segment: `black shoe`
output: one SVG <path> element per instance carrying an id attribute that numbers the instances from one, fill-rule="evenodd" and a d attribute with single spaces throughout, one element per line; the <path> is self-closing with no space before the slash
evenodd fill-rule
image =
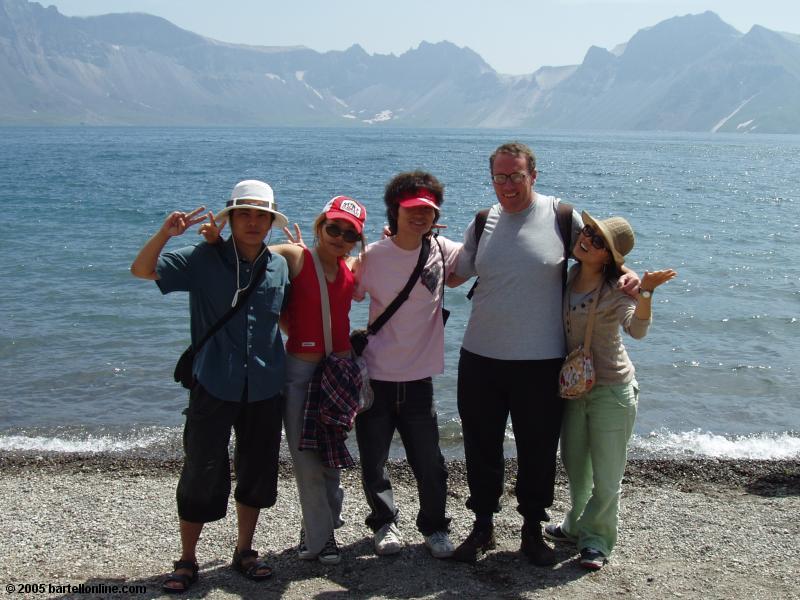
<path id="1" fill-rule="evenodd" d="M 531 525 L 524 523 L 522 529 L 520 551 L 526 555 L 533 564 L 537 566 L 550 566 L 557 563 L 554 550 L 543 541 L 541 527 L 538 523 Z"/>
<path id="2" fill-rule="evenodd" d="M 600 570 L 607 562 L 607 558 L 603 553 L 593 548 L 587 548 L 580 550 L 580 564 L 584 569 L 591 570 Z"/>
<path id="3" fill-rule="evenodd" d="M 325 565 L 335 565 L 341 563 L 341 554 L 333 532 L 331 532 L 330 536 L 322 550 L 320 552 L 317 558 L 319 562 Z"/>
<path id="4" fill-rule="evenodd" d="M 573 542 L 574 540 L 567 535 L 562 529 L 561 525 L 556 525 L 550 524 L 545 526 L 543 533 L 543 537 L 552 541 L 559 542 Z"/>
<path id="5" fill-rule="evenodd" d="M 465 540 L 454 551 L 451 558 L 456 561 L 472 563 L 476 562 L 478 557 L 487 551 L 496 548 L 496 542 L 493 529 L 493 524 L 480 527 L 476 524 L 474 524 L 471 532 Z"/>

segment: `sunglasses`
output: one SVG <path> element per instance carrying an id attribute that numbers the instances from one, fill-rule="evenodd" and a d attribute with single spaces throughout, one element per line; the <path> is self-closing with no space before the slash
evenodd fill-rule
<path id="1" fill-rule="evenodd" d="M 342 237 L 345 242 L 350 243 L 354 243 L 362 239 L 362 235 L 351 229 L 344 229 L 333 223 L 330 223 L 323 228 L 328 235 L 334 238 Z"/>
<path id="2" fill-rule="evenodd" d="M 594 229 L 589 225 L 585 225 L 581 232 L 583 235 L 591 240 L 592 246 L 599 250 L 602 250 L 607 248 L 604 238 L 596 233 Z"/>

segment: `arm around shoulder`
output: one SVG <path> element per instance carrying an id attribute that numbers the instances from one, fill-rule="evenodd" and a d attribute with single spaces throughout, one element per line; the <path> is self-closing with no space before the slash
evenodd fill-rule
<path id="1" fill-rule="evenodd" d="M 295 278 L 301 271 L 304 263 L 304 253 L 305 247 L 295 244 L 290 243 L 288 244 L 279 244 L 269 246 L 270 252 L 281 256 L 286 260 L 289 270 L 289 275 L 291 279 Z"/>

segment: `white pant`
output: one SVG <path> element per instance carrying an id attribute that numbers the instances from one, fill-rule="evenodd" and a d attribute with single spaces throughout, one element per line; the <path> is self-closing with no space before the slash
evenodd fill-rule
<path id="1" fill-rule="evenodd" d="M 322 550 L 332 531 L 342 525 L 341 512 L 344 492 L 340 485 L 340 470 L 324 466 L 318 452 L 313 450 L 297 450 L 302 430 L 305 401 L 309 383 L 318 364 L 303 361 L 287 355 L 284 415 L 284 426 L 293 464 L 301 507 L 306 546 L 309 552 L 316 554 Z"/>

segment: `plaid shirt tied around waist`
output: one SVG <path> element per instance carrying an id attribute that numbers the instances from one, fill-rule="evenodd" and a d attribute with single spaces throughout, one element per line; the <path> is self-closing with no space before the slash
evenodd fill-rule
<path id="1" fill-rule="evenodd" d="M 335 468 L 351 468 L 355 463 L 346 446 L 347 432 L 352 429 L 359 403 L 359 394 L 362 383 L 360 369 L 350 357 L 338 357 L 332 354 L 320 362 L 309 385 L 304 408 L 303 425 L 298 448 L 302 450 L 316 450 L 320 452 L 321 460 L 325 466 Z"/>

